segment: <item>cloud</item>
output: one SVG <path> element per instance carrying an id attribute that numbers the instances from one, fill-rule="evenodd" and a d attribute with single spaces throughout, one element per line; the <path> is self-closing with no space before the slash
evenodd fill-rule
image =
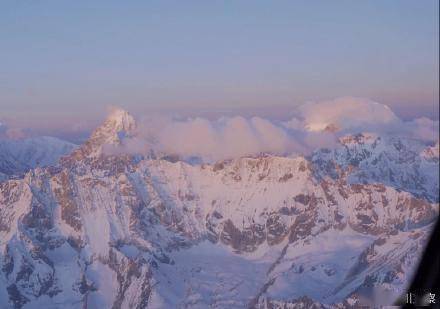
<path id="1" fill-rule="evenodd" d="M 399 122 L 399 119 L 388 106 L 367 99 L 348 97 L 344 97 L 339 99 L 316 102 L 310 102 L 303 105 L 298 108 L 299 115 L 304 119 L 304 123 L 306 128 L 312 131 L 320 131 L 329 126 L 334 126 L 342 130 L 351 130 L 359 128 L 376 128 L 386 126 Z"/>
<path id="2" fill-rule="evenodd" d="M 275 123 L 262 118 L 256 117 L 249 119 L 244 118 L 240 116 L 234 117 L 226 117 L 213 121 L 201 118 L 190 119 L 174 121 L 170 121 L 166 124 L 162 123 L 162 128 L 155 137 L 156 143 L 152 143 L 160 152 L 175 154 L 184 157 L 198 156 L 207 160 L 216 160 L 267 153 L 282 155 L 289 153 L 303 153 L 307 150 L 307 146 L 302 144 L 294 135 L 288 133 L 288 130 L 279 123 Z"/>
<path id="3" fill-rule="evenodd" d="M 439 121 L 435 121 L 425 117 L 416 119 L 409 121 L 404 121 L 397 117 L 391 109 L 387 106 L 367 99 L 350 97 L 345 97 L 336 99 L 317 102 L 310 102 L 300 106 L 297 110 L 297 118 L 294 118 L 285 124 L 293 128 L 302 128 L 311 132 L 321 132 L 327 130 L 338 130 L 338 135 L 356 133 L 368 131 L 383 134 L 392 134 L 417 139 L 428 142 L 433 142 L 439 140 Z"/>
<path id="4" fill-rule="evenodd" d="M 414 138 L 426 141 L 430 141 L 434 142 L 439 140 L 439 121 L 434 121 L 426 117 L 422 117 L 408 122 L 405 122 L 404 125 L 407 132 L 404 132 L 408 135 Z"/>
<path id="5" fill-rule="evenodd" d="M 336 145 L 336 137 L 333 133 L 323 132 L 307 132 L 303 130 L 294 130 L 281 122 L 271 121 L 260 117 L 246 118 L 240 116 L 230 117 L 225 117 L 215 120 L 200 118 L 175 119 L 162 116 L 159 122 L 156 117 L 143 118 L 134 136 L 122 140 L 121 145 L 106 145 L 103 150 L 108 154 L 119 154 L 123 153 L 138 154 L 143 154 L 153 151 L 157 154 L 168 155 L 177 155 L 183 158 L 198 157 L 206 161 L 215 161 L 245 156 L 249 156 L 267 153 L 279 155 L 308 154 L 318 146 L 323 147 L 332 147 Z"/>
<path id="6" fill-rule="evenodd" d="M 0 122 L 0 139 L 23 139 L 27 137 L 27 134 L 24 129 L 17 127 L 12 127 L 8 126 L 5 124 Z"/>
<path id="7" fill-rule="evenodd" d="M 199 117 L 193 118 L 175 118 L 163 115 L 153 115 L 141 118 L 137 125 L 136 132 L 128 138 L 124 138 L 120 146 L 110 145 L 105 146 L 105 152 L 109 154 L 129 153 L 134 154 L 145 154 L 151 152 L 161 155 L 177 155 L 182 158 L 200 157 L 205 161 L 213 161 L 268 153 L 278 155 L 306 155 L 319 148 L 332 148 L 336 147 L 341 136 L 363 132 L 373 132 L 381 134 L 395 134 L 430 142 L 438 141 L 438 134 L 439 122 L 424 118 L 417 119 L 405 122 L 400 119 L 386 106 L 366 99 L 350 98 L 346 97 L 334 100 L 308 103 L 301 106 L 295 110 L 295 116 L 287 121 L 280 121 L 270 120 L 260 117 L 245 118 L 241 116 L 227 117 L 211 120 Z"/>

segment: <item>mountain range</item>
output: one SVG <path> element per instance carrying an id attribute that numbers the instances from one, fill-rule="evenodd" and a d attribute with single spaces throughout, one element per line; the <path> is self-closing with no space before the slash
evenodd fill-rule
<path id="1" fill-rule="evenodd" d="M 60 157 L 69 154 L 78 146 L 76 145 L 58 138 L 47 136 L 42 136 L 40 137 L 28 138 L 21 140 L 14 140 L 8 139 L 0 140 L 0 180 L 24 174 L 26 172 L 34 168 L 55 165 L 58 161 Z"/>
<path id="2" fill-rule="evenodd" d="M 227 308 L 354 308 L 369 302 L 390 304 L 403 295 L 419 260 L 438 214 L 439 204 L 439 144 L 429 145 L 418 139 L 393 135 L 362 132 L 341 136 L 336 147 L 319 149 L 308 155 L 277 155 L 268 153 L 210 162 L 184 160 L 173 154 L 156 153 L 140 154 L 107 154 L 108 145 L 119 145 L 128 137 L 135 135 L 137 124 L 128 111 L 115 110 L 83 145 L 78 146 L 48 137 L 22 142 L 0 143 L 0 217 L 0 308 Z"/>

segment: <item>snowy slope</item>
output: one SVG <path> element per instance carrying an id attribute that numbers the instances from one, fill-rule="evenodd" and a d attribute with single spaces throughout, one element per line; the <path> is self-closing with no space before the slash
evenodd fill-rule
<path id="1" fill-rule="evenodd" d="M 382 183 L 404 191 L 410 192 L 415 195 L 435 202 L 439 201 L 439 147 L 437 142 L 435 146 L 428 146 L 420 141 L 396 136 L 362 133 L 364 134 L 350 135 L 340 139 L 341 145 L 333 150 L 318 150 L 312 155 L 311 160 L 315 164 L 317 177 L 329 176 L 333 178 L 338 177 L 342 174 L 347 177 L 351 183 Z"/>
<path id="2" fill-rule="evenodd" d="M 15 175 L 23 173 L 33 168 L 53 165 L 57 163 L 58 159 L 62 156 L 68 154 L 77 147 L 73 144 L 54 137 L 43 136 L 21 140 L 0 140 L 0 180 L 3 175 Z"/>

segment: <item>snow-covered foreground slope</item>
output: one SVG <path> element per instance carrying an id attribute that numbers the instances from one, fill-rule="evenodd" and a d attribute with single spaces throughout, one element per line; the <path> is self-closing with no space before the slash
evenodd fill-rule
<path id="1" fill-rule="evenodd" d="M 385 304 L 390 304 L 402 294 L 404 286 L 412 272 L 417 258 L 416 250 L 422 249 L 427 236 L 426 229 L 416 229 L 410 232 L 400 232 L 395 235 L 383 238 L 378 238 L 356 232 L 349 228 L 338 230 L 332 228 L 315 236 L 309 236 L 302 240 L 290 244 L 286 242 L 270 247 L 264 246 L 255 252 L 246 254 L 233 253 L 223 245 L 214 245 L 207 241 L 188 249 L 172 253 L 173 265 L 164 265 L 158 272 L 157 278 L 162 282 L 153 295 L 153 300 L 162 307 L 180 307 L 203 308 L 209 307 L 232 308 L 256 307 L 263 308 L 269 304 L 290 304 L 305 296 L 323 304 L 347 306 L 350 302 L 354 304 L 364 293 L 363 289 L 371 284 L 377 285 L 388 291 L 391 298 Z"/>
<path id="2" fill-rule="evenodd" d="M 77 146 L 71 143 L 52 137 L 44 136 L 19 140 L 0 140 L 0 180 L 8 178 L 13 175 L 18 175 L 38 166 L 42 167 L 56 164 L 60 157 L 69 153 L 74 150 Z"/>
<path id="3" fill-rule="evenodd" d="M 438 205 L 431 200 L 405 191 L 395 183 L 355 182 L 348 166 L 333 164 L 332 175 L 316 161 L 300 157 L 261 156 L 254 158 L 243 158 L 211 164 L 192 164 L 166 159 L 119 155 L 103 156 L 103 145 L 116 143 L 135 126 L 130 115 L 118 112 L 96 130 L 89 141 L 55 167 L 37 168 L 28 172 L 23 179 L 11 179 L 0 183 L 0 308 L 17 308 L 277 308 L 318 303 L 331 307 L 348 307 L 359 304 L 375 287 L 387 291 L 391 302 L 404 292 L 438 214 Z M 425 188 L 438 187 L 438 182 L 421 184 Z"/>

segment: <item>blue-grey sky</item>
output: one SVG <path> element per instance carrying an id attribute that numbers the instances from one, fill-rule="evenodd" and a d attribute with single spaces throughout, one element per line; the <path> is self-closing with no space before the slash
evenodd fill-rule
<path id="1" fill-rule="evenodd" d="M 271 110 L 272 105 L 286 108 L 311 100 L 329 99 L 341 96 L 365 97 L 390 105 L 397 114 L 405 118 L 424 116 L 438 119 L 439 81 L 438 0 L 309 1 L 114 1 L 6 0 L 0 2 L 0 118 L 19 120 L 30 124 L 53 121 L 86 121 L 102 117 L 108 105 L 122 106 L 136 113 L 151 109 L 202 110 L 206 111 L 222 109 Z"/>

